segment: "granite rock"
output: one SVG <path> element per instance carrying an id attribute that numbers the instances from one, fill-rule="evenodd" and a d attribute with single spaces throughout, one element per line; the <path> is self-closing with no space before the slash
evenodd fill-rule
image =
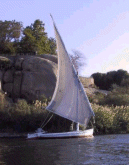
<path id="1" fill-rule="evenodd" d="M 3 79 L 1 80 L 3 84 L 2 85 L 2 90 L 5 92 L 14 99 L 23 98 L 27 100 L 28 101 L 32 101 L 38 99 L 42 96 L 51 97 L 54 91 L 55 86 L 56 82 L 57 66 L 57 57 L 55 56 L 50 57 L 51 55 L 47 58 L 44 57 L 48 55 L 40 56 L 42 57 L 32 56 L 22 56 L 14 57 L 13 60 L 13 67 L 10 68 L 3 72 Z"/>

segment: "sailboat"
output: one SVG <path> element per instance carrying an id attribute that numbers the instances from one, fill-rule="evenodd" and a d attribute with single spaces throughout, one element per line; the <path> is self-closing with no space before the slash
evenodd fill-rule
<path id="1" fill-rule="evenodd" d="M 47 133 L 40 128 L 34 133 L 30 134 L 27 135 L 27 139 L 39 139 L 60 138 L 69 138 L 88 137 L 93 137 L 93 128 L 84 130 L 79 130 L 79 125 L 85 126 L 85 128 L 86 128 L 90 119 L 90 118 L 94 116 L 94 113 L 91 107 L 90 103 L 82 85 L 82 84 L 79 79 L 78 74 L 73 65 L 68 54 L 64 44 L 55 24 L 55 23 L 52 17 L 55 34 L 57 47 L 58 61 L 58 69 L 57 80 L 55 90 L 49 105 L 45 108 L 49 111 L 60 116 L 69 120 L 76 123 L 76 130 L 67 132 L 49 133 Z"/>

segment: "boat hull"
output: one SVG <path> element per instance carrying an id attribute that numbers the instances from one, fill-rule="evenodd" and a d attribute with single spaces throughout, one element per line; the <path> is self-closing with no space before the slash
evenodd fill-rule
<path id="1" fill-rule="evenodd" d="M 58 133 L 45 133 L 39 132 L 41 133 L 35 133 L 29 134 L 27 135 L 27 139 L 33 140 L 36 139 L 34 140 L 39 139 L 53 139 L 68 138 L 78 138 L 85 137 L 90 138 L 88 137 L 93 137 L 93 129 L 87 129 L 89 130 L 79 131 L 66 132 Z"/>

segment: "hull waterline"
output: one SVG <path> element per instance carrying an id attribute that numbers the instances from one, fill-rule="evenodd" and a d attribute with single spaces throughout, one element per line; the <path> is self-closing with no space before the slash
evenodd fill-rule
<path id="1" fill-rule="evenodd" d="M 93 137 L 93 129 L 87 129 L 89 130 L 81 131 L 75 131 L 69 132 L 55 133 L 45 133 L 39 132 L 41 133 L 36 133 L 28 134 L 27 137 L 28 140 L 44 139 L 57 139 L 64 138 L 62 139 L 69 138 L 80 138 L 84 137 L 88 138 Z"/>

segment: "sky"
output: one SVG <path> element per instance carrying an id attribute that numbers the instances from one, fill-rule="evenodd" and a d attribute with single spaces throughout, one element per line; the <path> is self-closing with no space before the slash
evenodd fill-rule
<path id="1" fill-rule="evenodd" d="M 115 70 L 122 69 L 129 71 L 129 0 L 0 0 L 0 20 L 4 21 L 7 20 L 15 20 L 23 23 L 23 27 L 30 26 L 37 19 L 39 19 L 45 23 L 45 30 L 48 34 L 48 37 L 54 37 L 54 31 L 50 14 L 50 12 L 53 16 L 57 27 L 63 40 L 66 47 L 68 53 L 73 54 L 72 50 L 76 50 L 83 54 L 83 61 L 85 64 L 80 70 L 79 75 L 88 77 L 97 72 L 104 73 Z"/>

